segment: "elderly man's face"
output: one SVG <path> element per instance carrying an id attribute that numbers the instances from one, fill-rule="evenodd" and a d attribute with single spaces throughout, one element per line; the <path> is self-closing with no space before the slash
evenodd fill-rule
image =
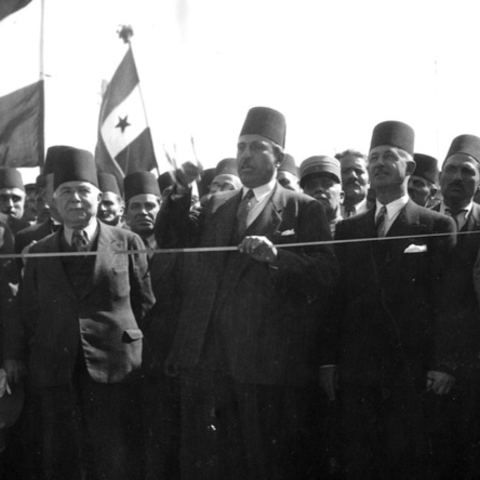
<path id="1" fill-rule="evenodd" d="M 239 136 L 237 151 L 238 171 L 242 184 L 248 188 L 255 188 L 268 183 L 275 177 L 276 171 L 277 161 L 272 142 L 263 136 L 252 134 Z"/>
<path id="2" fill-rule="evenodd" d="M 391 146 L 386 145 L 374 147 L 370 152 L 369 157 L 368 169 L 371 185 L 375 190 L 385 188 L 399 186 L 404 183 L 406 177 L 412 174 L 414 169 L 414 164 L 413 160 L 409 160 L 400 154 L 399 149 Z"/>
<path id="3" fill-rule="evenodd" d="M 24 191 L 18 188 L 2 188 L 0 191 L 0 211 L 3 213 L 16 218 L 21 219 L 24 213 L 24 204 L 26 195 Z"/>
<path id="4" fill-rule="evenodd" d="M 453 201 L 459 203 L 468 204 L 474 196 L 480 184 L 479 163 L 472 157 L 465 154 L 456 154 L 449 157 L 444 163 L 440 177 L 440 185 L 442 194 L 447 205 L 449 205 L 449 201 Z"/>
<path id="5" fill-rule="evenodd" d="M 312 178 L 306 182 L 303 189 L 305 194 L 318 200 L 323 206 L 328 220 L 333 220 L 336 216 L 344 197 L 341 184 L 331 176 L 327 174 L 321 174 Z"/>
<path id="6" fill-rule="evenodd" d="M 101 198 L 101 193 L 96 187 L 88 182 L 80 181 L 63 182 L 56 190 L 54 196 L 54 203 L 62 220 L 67 227 L 74 228 L 83 228 L 89 224 L 91 219 L 96 216 L 97 212 L 98 204 Z"/>
<path id="7" fill-rule="evenodd" d="M 138 234 L 143 237 L 147 237 L 153 233 L 156 219 L 156 217 L 160 209 L 160 199 L 152 194 L 141 194 L 133 196 L 129 199 L 125 217 L 126 222 L 133 232 Z"/>

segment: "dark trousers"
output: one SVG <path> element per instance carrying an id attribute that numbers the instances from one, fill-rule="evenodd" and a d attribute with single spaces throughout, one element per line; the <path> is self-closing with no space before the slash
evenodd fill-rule
<path id="1" fill-rule="evenodd" d="M 480 477 L 480 372 L 476 371 L 466 376 L 459 373 L 457 383 L 450 393 L 442 396 L 431 393 L 425 399 L 425 411 L 429 433 L 431 478 L 436 480 L 441 479 L 476 479 Z"/>
<path id="2" fill-rule="evenodd" d="M 45 475 L 48 480 L 107 480 L 129 480 L 141 478 L 142 449 L 138 442 L 142 440 L 139 408 L 135 404 L 133 391 L 134 386 L 128 383 L 106 384 L 94 382 L 85 368 L 81 368 L 75 374 L 70 384 L 39 389 L 44 435 L 44 465 Z"/>
<path id="3" fill-rule="evenodd" d="M 142 399 L 141 403 L 144 414 L 146 457 L 145 480 L 176 480 L 180 478 L 180 387 L 178 379 L 168 377 L 159 373 L 155 375 L 148 375 L 144 378 L 142 392 Z"/>
<path id="4" fill-rule="evenodd" d="M 353 480 L 396 479 L 425 479 L 427 470 L 427 446 L 425 425 L 420 402 L 412 388 L 399 386 L 390 388 L 372 387 L 357 385 L 343 385 L 341 393 L 342 435 L 343 453 L 341 462 L 345 469 L 346 477 Z"/>
<path id="5" fill-rule="evenodd" d="M 182 479 L 234 480 L 239 479 L 296 479 L 317 478 L 317 458 L 321 456 L 320 436 L 317 420 L 319 390 L 313 389 L 236 383 L 230 376 L 212 372 L 194 372 L 182 379 L 181 394 L 182 419 L 181 467 Z"/>

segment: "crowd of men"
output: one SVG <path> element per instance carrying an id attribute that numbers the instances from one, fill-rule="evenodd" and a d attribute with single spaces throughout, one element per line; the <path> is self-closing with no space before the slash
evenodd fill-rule
<path id="1" fill-rule="evenodd" d="M 236 158 L 223 159 L 213 170 L 186 161 L 178 171 L 157 176 L 150 172 L 131 172 L 120 185 L 114 175 L 98 172 L 91 152 L 63 145 L 49 147 L 25 216 L 27 192 L 20 173 L 12 168 L 0 168 L 0 303 L 3 367 L 0 371 L 0 423 L 1 475 L 6 479 L 209 479 L 468 479 L 480 476 L 480 206 L 474 200 L 480 185 L 480 138 L 466 133 L 453 139 L 440 171 L 436 158 L 415 152 L 413 128 L 399 121 L 384 121 L 374 128 L 368 155 L 351 148 L 334 156 L 314 155 L 298 164 L 285 150 L 286 119 L 278 110 L 256 106 L 248 112 L 238 138 Z"/>

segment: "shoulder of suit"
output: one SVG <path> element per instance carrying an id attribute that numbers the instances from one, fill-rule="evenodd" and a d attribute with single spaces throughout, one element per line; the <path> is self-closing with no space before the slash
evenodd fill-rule
<path id="1" fill-rule="evenodd" d="M 47 222 L 51 222 L 48 220 L 40 224 L 37 224 L 29 226 L 17 232 L 16 237 L 16 238 L 21 239 L 28 238 L 35 235 L 38 231 L 44 229 Z"/>
<path id="2" fill-rule="evenodd" d="M 241 196 L 241 190 L 234 190 L 232 191 L 222 192 L 218 192 L 212 195 L 210 199 L 210 210 L 213 214 L 218 208 L 226 203 L 231 199 L 235 197 L 240 194 Z"/>
<path id="3" fill-rule="evenodd" d="M 144 245 L 139 235 L 131 231 L 130 229 L 117 226 L 112 226 L 99 222 L 100 233 L 98 234 L 109 236 L 117 240 L 123 240 L 129 242 L 134 241 L 132 240 L 137 239 Z"/>

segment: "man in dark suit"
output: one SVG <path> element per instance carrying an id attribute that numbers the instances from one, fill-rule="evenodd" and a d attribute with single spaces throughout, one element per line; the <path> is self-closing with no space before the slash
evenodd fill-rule
<path id="1" fill-rule="evenodd" d="M 22 253 L 27 246 L 53 233 L 59 229 L 62 223 L 60 216 L 53 201 L 54 179 L 54 164 L 56 160 L 64 151 L 71 147 L 65 146 L 50 146 L 47 151 L 44 164 L 40 178 L 41 186 L 39 194 L 42 198 L 45 208 L 49 213 L 47 219 L 41 221 L 36 224 L 20 230 L 15 237 L 15 247 L 16 253 Z M 46 214 L 42 212 L 41 219 Z"/>
<path id="2" fill-rule="evenodd" d="M 132 463 L 129 453 L 127 425 L 123 422 L 126 411 L 132 408 L 127 377 L 140 368 L 142 351 L 142 319 L 153 303 L 145 255 L 138 252 L 144 248 L 141 238 L 132 233 L 97 222 L 96 215 L 100 195 L 93 155 L 83 150 L 72 148 L 62 151 L 61 158 L 54 166 L 54 200 L 63 222 L 63 228 L 34 245 L 29 253 L 46 255 L 28 259 L 20 293 L 21 327 L 12 331 L 4 352 L 5 358 L 20 361 L 28 354 L 29 374 L 40 395 L 44 436 L 44 458 L 46 479 L 79 479 L 83 477 L 121 479 L 137 478 L 129 467 Z"/>
<path id="3" fill-rule="evenodd" d="M 448 269 L 448 284 L 443 295 L 444 303 L 441 309 L 440 321 L 442 328 L 437 332 L 436 359 L 439 365 L 450 370 L 457 380 L 454 389 L 442 391 L 440 397 L 431 395 L 426 398 L 426 408 L 432 448 L 431 467 L 434 478 L 472 478 L 478 475 L 480 467 L 480 418 L 478 406 L 480 399 L 480 310 L 475 291 L 473 272 L 480 245 L 480 205 L 474 203 L 473 198 L 480 185 L 480 138 L 469 134 L 456 137 L 452 142 L 442 167 L 440 184 L 443 201 L 433 209 L 453 218 L 458 227 L 457 244 Z"/>
<path id="4" fill-rule="evenodd" d="M 148 261 L 152 288 L 157 302 L 147 315 L 145 322 L 148 326 L 144 333 L 143 367 L 143 387 L 139 392 L 145 425 L 146 467 L 146 479 L 179 478 L 180 412 L 180 396 L 178 379 L 165 375 L 163 365 L 171 347 L 178 318 L 180 304 L 179 287 L 175 255 L 163 253 L 149 253 L 157 248 L 154 233 L 155 222 L 159 211 L 161 194 L 156 177 L 151 172 L 135 172 L 124 177 L 124 188 L 126 204 L 126 224 L 132 231 L 140 236 L 149 252 Z"/>
<path id="5" fill-rule="evenodd" d="M 182 429 L 181 478 L 203 479 L 270 478 L 302 478 L 312 465 L 309 453 L 318 448 L 311 434 L 315 426 L 307 418 L 313 408 L 312 395 L 318 376 L 317 341 L 320 325 L 313 304 L 316 299 L 333 287 L 338 273 L 336 261 L 329 246 L 315 245 L 289 249 L 276 247 L 286 243 L 325 241 L 330 239 L 329 227 L 321 203 L 302 194 L 284 189 L 276 182 L 276 170 L 281 161 L 285 137 L 285 120 L 282 114 L 269 108 L 257 107 L 249 111 L 239 138 L 237 149 L 238 172 L 243 185 L 241 191 L 214 193 L 202 211 L 190 211 L 190 183 L 197 177 L 198 169 L 191 165 L 179 176 L 178 183 L 162 207 L 157 221 L 156 234 L 159 247 L 213 247 L 213 251 L 185 254 L 182 284 L 183 302 L 173 346 L 166 363 L 169 373 L 181 375 Z M 231 247 L 227 252 L 218 247 Z"/>
<path id="6" fill-rule="evenodd" d="M 414 131 L 402 122 L 385 122 L 375 126 L 371 144 L 368 167 L 371 184 L 376 193 L 376 208 L 340 222 L 337 226 L 335 240 L 342 241 L 335 246 L 341 269 L 341 278 L 334 296 L 333 317 L 339 327 L 337 341 L 332 343 L 331 356 L 324 357 L 323 380 L 330 398 L 334 399 L 337 367 L 345 437 L 344 462 L 347 478 L 357 479 L 386 478 L 423 478 L 426 458 L 426 445 L 420 398 L 427 388 L 438 392 L 454 380 L 447 373 L 433 370 L 433 339 L 438 301 L 436 286 L 442 281 L 442 273 L 439 267 L 447 257 L 454 240 L 455 227 L 450 218 L 418 206 L 409 199 L 407 192 L 408 179 L 416 167 L 413 159 Z"/>

